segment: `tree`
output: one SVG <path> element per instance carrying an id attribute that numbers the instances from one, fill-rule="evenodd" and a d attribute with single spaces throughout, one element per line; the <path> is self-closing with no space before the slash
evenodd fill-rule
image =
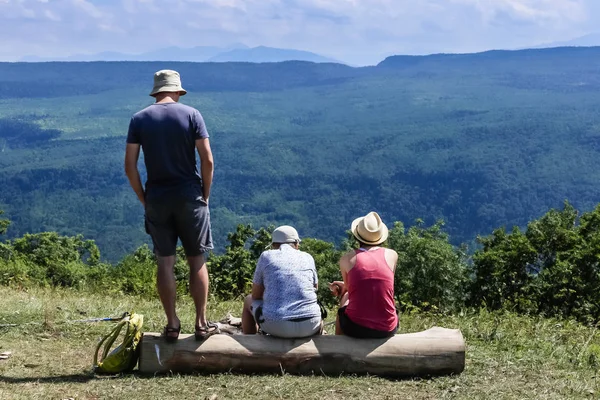
<path id="1" fill-rule="evenodd" d="M 390 233 L 388 240 L 389 247 L 395 250 L 398 254 L 398 261 L 395 274 L 395 295 L 401 309 L 435 310 L 448 311 L 456 309 L 464 304 L 466 293 L 465 287 L 468 280 L 466 260 L 466 255 L 463 249 L 457 248 L 450 244 L 448 235 L 442 230 L 443 222 L 439 221 L 430 227 L 424 227 L 423 220 L 417 220 L 415 225 L 406 232 L 402 222 L 396 222 Z"/>
<path id="2" fill-rule="evenodd" d="M 525 234 L 516 226 L 509 235 L 504 229 L 497 229 L 492 235 L 478 239 L 483 246 L 474 256 L 474 278 L 471 287 L 471 304 L 476 307 L 483 306 L 493 309 L 509 308 L 519 312 L 542 314 L 549 316 L 574 317 L 582 321 L 595 323 L 600 320 L 600 248 L 600 206 L 578 218 L 579 213 L 566 201 L 562 210 L 550 210 L 542 217 L 529 223 Z"/>
<path id="3" fill-rule="evenodd" d="M 337 305 L 337 298 L 331 292 L 327 283 L 337 280 L 341 280 L 341 275 L 339 265 L 339 260 L 342 256 L 343 252 L 335 248 L 334 244 L 320 240 L 311 238 L 304 238 L 300 245 L 300 250 L 310 253 L 314 260 L 319 281 L 318 298 L 325 304 L 329 306 Z"/>
<path id="4" fill-rule="evenodd" d="M 6 219 L 0 219 L 0 234 L 5 234 L 8 228 L 11 223 L 11 221 Z M 0 216 L 4 214 L 4 210 L 0 210 Z"/>
<path id="5" fill-rule="evenodd" d="M 479 243 L 484 247 L 475 252 L 473 269 L 475 274 L 471 286 L 471 304 L 476 307 L 485 306 L 491 309 L 499 309 L 507 306 L 516 307 L 516 311 L 530 311 L 537 308 L 537 300 L 529 295 L 530 284 L 534 276 L 530 266 L 534 265 L 537 258 L 537 253 L 527 237 L 518 227 L 514 227 L 509 235 L 504 228 L 495 230 L 490 236 L 478 238 Z"/>
<path id="6" fill-rule="evenodd" d="M 255 239 L 256 231 L 249 225 L 238 224 L 235 232 L 228 234 L 228 240 L 230 244 L 226 247 L 226 251 L 223 255 L 217 256 L 212 256 L 209 262 L 210 266 L 211 282 L 214 293 L 221 298 L 230 299 L 248 294 L 250 290 L 254 271 L 257 259 L 256 255 L 260 246 L 253 240 L 254 247 L 248 244 L 250 240 Z M 264 242 L 264 231 L 260 239 Z M 254 251 L 249 250 L 249 246 Z"/>

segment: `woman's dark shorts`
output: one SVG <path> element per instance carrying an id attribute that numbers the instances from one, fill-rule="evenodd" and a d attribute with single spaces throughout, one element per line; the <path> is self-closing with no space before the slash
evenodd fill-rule
<path id="1" fill-rule="evenodd" d="M 341 328 L 343 332 L 346 336 L 357 338 L 386 338 L 394 336 L 398 330 L 398 326 L 389 332 L 382 331 L 369 328 L 363 326 L 355 323 L 345 314 L 346 305 L 338 310 L 338 316 Z"/>
<path id="2" fill-rule="evenodd" d="M 156 254 L 163 257 L 175 255 L 178 237 L 180 239 L 187 256 L 197 256 L 213 249 L 209 208 L 207 203 L 201 195 L 193 196 L 170 197 L 169 199 L 157 199 L 146 202 L 146 209 L 145 222 L 146 232 L 151 236 Z"/>

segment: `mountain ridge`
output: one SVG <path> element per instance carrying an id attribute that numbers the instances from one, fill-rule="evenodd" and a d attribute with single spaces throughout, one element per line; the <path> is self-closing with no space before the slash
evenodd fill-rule
<path id="1" fill-rule="evenodd" d="M 179 70 L 188 93 L 181 101 L 202 111 L 216 158 L 215 185 L 211 201 L 215 244 L 222 251 L 227 235 L 240 223 L 261 226 L 291 224 L 303 235 L 339 242 L 352 219 L 376 210 L 389 225 L 398 220 L 408 227 L 419 217 L 429 224 L 443 218 L 453 243 L 473 243 L 476 236 L 501 226 L 520 226 L 569 200 L 577 209 L 590 210 L 600 197 L 600 169 L 596 168 L 600 150 L 600 131 L 598 120 L 600 81 L 600 47 L 567 48 L 493 52 L 463 55 L 394 56 L 377 66 L 356 68 L 345 65 L 293 61 L 277 63 L 109 62 L 83 63 L 0 63 L 0 97 L 6 105 L 0 115 L 0 202 L 12 224 L 9 236 L 41 231 L 55 231 L 65 234 L 79 233 L 98 242 L 112 260 L 149 241 L 143 230 L 143 211 L 130 188 L 122 169 L 125 136 L 132 113 L 152 103 L 149 93 L 154 71 L 168 66 Z"/>
<path id="2" fill-rule="evenodd" d="M 544 43 L 537 45 L 531 47 L 537 49 L 544 48 L 569 47 L 595 47 L 600 46 L 600 32 L 595 32 L 563 41 L 557 41 L 548 43 Z"/>
<path id="3" fill-rule="evenodd" d="M 20 62 L 44 62 L 55 61 L 59 62 L 132 61 L 141 61 L 145 62 L 160 61 L 185 62 L 255 62 L 253 63 L 292 61 L 306 61 L 320 63 L 343 63 L 341 62 L 312 52 L 301 50 L 263 46 L 249 47 L 243 44 L 237 43 L 225 47 L 209 46 L 198 46 L 187 48 L 172 46 L 137 54 L 124 53 L 112 51 L 107 51 L 91 54 L 76 54 L 64 57 L 40 57 L 32 55 L 21 58 Z"/>

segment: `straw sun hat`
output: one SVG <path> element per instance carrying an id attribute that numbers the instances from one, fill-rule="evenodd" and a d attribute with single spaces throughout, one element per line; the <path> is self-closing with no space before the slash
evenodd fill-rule
<path id="1" fill-rule="evenodd" d="M 154 85 L 150 96 L 154 96 L 161 92 L 179 92 L 180 95 L 184 95 L 188 92 L 182 88 L 181 83 L 180 75 L 177 71 L 171 70 L 160 70 L 154 74 Z"/>
<path id="2" fill-rule="evenodd" d="M 351 230 L 355 238 L 361 242 L 368 245 L 377 245 L 383 243 L 388 237 L 388 229 L 376 212 L 371 212 L 363 217 L 358 218 L 353 221 L 351 226 Z"/>

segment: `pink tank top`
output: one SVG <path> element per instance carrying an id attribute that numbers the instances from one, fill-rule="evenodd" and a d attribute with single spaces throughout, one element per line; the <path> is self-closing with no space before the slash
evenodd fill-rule
<path id="1" fill-rule="evenodd" d="M 348 273 L 348 281 L 349 303 L 345 311 L 346 314 L 351 321 L 362 326 L 376 330 L 389 332 L 396 328 L 398 321 L 394 299 L 394 274 L 386 262 L 384 248 L 371 251 L 357 250 L 355 266 Z"/>

